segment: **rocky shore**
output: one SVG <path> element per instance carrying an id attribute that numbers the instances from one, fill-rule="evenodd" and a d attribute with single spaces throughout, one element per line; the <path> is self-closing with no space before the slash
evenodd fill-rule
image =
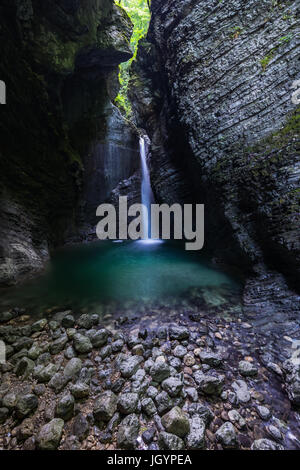
<path id="1" fill-rule="evenodd" d="M 21 309 L 0 313 L 0 339 L 6 343 L 7 362 L 0 366 L 0 449 L 48 450 L 161 449 L 175 450 L 188 449 L 296 449 L 300 447 L 299 419 L 300 393 L 300 368 L 295 345 L 290 337 L 279 334 L 279 329 L 284 325 L 277 321 L 277 328 L 265 328 L 262 322 L 247 321 L 239 315 L 235 317 L 224 314 L 209 315 L 202 312 L 177 315 L 170 324 L 167 315 L 149 315 L 148 323 L 130 321 L 124 318 L 106 320 L 96 314 L 83 313 L 79 316 L 70 311 L 48 311 L 42 319 L 35 321 Z M 285 319 L 285 328 L 292 325 Z M 157 320 L 165 317 L 166 324 Z"/>

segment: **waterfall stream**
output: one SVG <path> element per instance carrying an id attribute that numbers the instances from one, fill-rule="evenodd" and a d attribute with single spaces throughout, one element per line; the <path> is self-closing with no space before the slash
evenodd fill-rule
<path id="1" fill-rule="evenodd" d="M 141 192 L 143 208 L 142 219 L 144 233 L 146 233 L 145 240 L 151 240 L 151 204 L 154 200 L 153 192 L 151 187 L 150 174 L 147 162 L 147 152 L 146 141 L 144 137 L 140 137 L 140 152 L 142 173 L 142 177 Z"/>

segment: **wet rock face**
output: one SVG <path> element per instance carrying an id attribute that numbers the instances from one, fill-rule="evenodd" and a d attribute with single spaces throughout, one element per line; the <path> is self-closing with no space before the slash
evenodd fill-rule
<path id="1" fill-rule="evenodd" d="M 141 124 L 146 127 L 153 142 L 152 155 L 152 179 L 158 199 L 165 202 L 181 202 L 186 193 L 182 186 L 185 180 L 194 183 L 193 198 L 206 204 L 206 248 L 211 244 L 217 256 L 246 268 L 255 267 L 263 258 L 268 262 L 272 259 L 275 268 L 288 275 L 299 276 L 299 242 L 297 238 L 298 217 L 294 210 L 299 204 L 295 191 L 299 183 L 299 172 L 297 147 L 299 140 L 299 115 L 292 101 L 291 84 L 300 76 L 299 39 L 295 33 L 300 24 L 297 1 L 277 2 L 252 0 L 248 2 L 238 0 L 229 3 L 186 0 L 152 0 L 152 19 L 147 39 L 142 45 L 133 75 L 131 95 L 135 102 L 134 107 Z"/>
<path id="2" fill-rule="evenodd" d="M 1 1 L 0 12 L 2 22 L 0 52 L 1 57 L 0 76 L 6 82 L 8 104 L 1 119 L 0 132 L 1 147 L 0 154 L 1 169 L 0 202 L 0 285 L 15 284 L 19 279 L 42 269 L 49 256 L 49 249 L 70 240 L 86 238 L 86 232 L 92 229 L 94 233 L 96 207 L 109 197 L 112 190 L 135 173 L 138 159 L 136 134 L 111 103 L 118 92 L 118 64 L 131 58 L 130 40 L 132 29 L 131 21 L 125 12 L 111 0 L 46 1 L 40 2 L 32 0 Z M 100 181 L 89 180 L 93 171 Z M 124 138 L 123 146 L 119 143 L 121 134 Z M 117 154 L 118 159 L 112 163 Z"/>

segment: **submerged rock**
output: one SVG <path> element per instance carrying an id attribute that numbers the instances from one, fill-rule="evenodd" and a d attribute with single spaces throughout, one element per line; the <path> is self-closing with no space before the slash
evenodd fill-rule
<path id="1" fill-rule="evenodd" d="M 169 335 L 171 340 L 185 340 L 189 339 L 190 333 L 188 329 L 188 328 L 180 326 L 174 325 L 173 325 L 169 327 Z"/>
<path id="2" fill-rule="evenodd" d="M 77 323 L 80 328 L 89 329 L 94 325 L 94 322 L 92 316 L 89 314 L 83 314 L 78 318 Z"/>
<path id="3" fill-rule="evenodd" d="M 9 409 L 7 408 L 4 407 L 0 408 L 0 424 L 6 423 L 5 422 L 7 419 L 10 413 Z"/>
<path id="4" fill-rule="evenodd" d="M 251 400 L 251 396 L 247 385 L 245 381 L 241 380 L 235 380 L 237 381 L 233 382 L 232 387 L 234 390 L 236 394 L 239 403 L 247 403 Z"/>
<path id="5" fill-rule="evenodd" d="M 46 366 L 42 366 L 42 365 L 36 367 L 33 372 L 34 377 L 36 378 L 39 383 L 45 383 L 49 382 L 52 377 L 54 376 L 58 369 L 57 365 L 51 363 Z"/>
<path id="6" fill-rule="evenodd" d="M 69 380 L 63 373 L 59 373 L 59 372 L 52 377 L 48 384 L 50 388 L 51 388 L 56 392 L 54 393 L 58 393 L 63 390 L 63 389 L 67 384 Z"/>
<path id="7" fill-rule="evenodd" d="M 106 345 L 109 335 L 109 333 L 107 330 L 103 329 L 99 330 L 90 330 L 87 332 L 87 336 L 88 336 L 94 348 L 100 348 L 105 345 Z"/>
<path id="8" fill-rule="evenodd" d="M 298 362 L 297 358 L 293 359 L 290 359 L 284 362 L 283 366 L 285 373 L 285 383 L 286 389 L 289 399 L 294 406 L 300 409 L 300 365 Z"/>
<path id="9" fill-rule="evenodd" d="M 200 358 L 202 363 L 210 365 L 212 367 L 218 367 L 221 365 L 222 361 L 222 359 L 220 355 L 216 353 L 209 351 L 200 351 L 199 356 Z"/>
<path id="10" fill-rule="evenodd" d="M 256 376 L 258 372 L 258 371 L 257 367 L 251 362 L 247 361 L 240 361 L 239 364 L 239 370 L 240 374 L 247 377 L 248 375 L 249 377 Z"/>
<path id="11" fill-rule="evenodd" d="M 68 337 L 65 333 L 64 335 L 62 335 L 53 342 L 50 346 L 50 352 L 52 355 L 56 355 L 57 354 L 63 350 L 68 341 Z"/>
<path id="12" fill-rule="evenodd" d="M 271 412 L 268 407 L 262 406 L 257 406 L 257 408 L 256 408 L 259 415 L 263 420 L 268 420 L 271 416 Z"/>

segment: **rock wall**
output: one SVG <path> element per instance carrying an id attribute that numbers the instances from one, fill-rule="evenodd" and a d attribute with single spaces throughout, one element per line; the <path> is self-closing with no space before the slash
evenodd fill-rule
<path id="1" fill-rule="evenodd" d="M 291 285 L 295 285 L 299 279 L 300 258 L 299 253 L 299 109 L 291 100 L 293 82 L 300 77 L 299 34 L 299 2 L 292 1 L 251 0 L 247 2 L 236 0 L 229 2 L 183 0 L 152 0 L 152 19 L 148 36 L 141 44 L 138 61 L 132 74 L 131 95 L 139 124 L 146 128 L 154 144 L 152 150 L 152 179 L 158 199 L 164 201 L 185 199 L 187 183 L 190 189 L 189 198 L 206 204 L 206 247 L 211 249 L 216 257 L 239 267 L 247 275 L 259 280 L 263 297 L 265 279 L 277 279 L 277 271 L 283 272 Z M 265 293 L 271 287 L 268 282 Z"/>
<path id="2" fill-rule="evenodd" d="M 110 103 L 118 91 L 118 64 L 131 58 L 130 38 L 132 33 L 132 24 L 126 13 L 110 0 L 2 0 L 0 8 L 1 23 L 0 36 L 0 76 L 7 86 L 7 105 L 1 107 L 0 128 L 0 285 L 13 284 L 23 276 L 42 268 L 52 248 L 62 244 L 68 239 L 81 237 L 85 226 L 89 225 L 90 211 L 108 197 L 109 193 L 122 179 L 130 177 L 136 166 L 134 160 L 136 153 L 129 159 L 127 146 L 136 148 L 136 135 Z M 118 139 L 107 132 L 108 121 L 114 121 L 112 133 L 125 134 L 124 155 L 112 163 L 117 151 L 111 150 L 112 142 Z M 104 172 L 106 164 L 115 169 L 111 181 Z M 95 185 L 89 194 L 87 187 L 90 181 Z M 107 147 L 112 151 L 106 155 Z"/>

